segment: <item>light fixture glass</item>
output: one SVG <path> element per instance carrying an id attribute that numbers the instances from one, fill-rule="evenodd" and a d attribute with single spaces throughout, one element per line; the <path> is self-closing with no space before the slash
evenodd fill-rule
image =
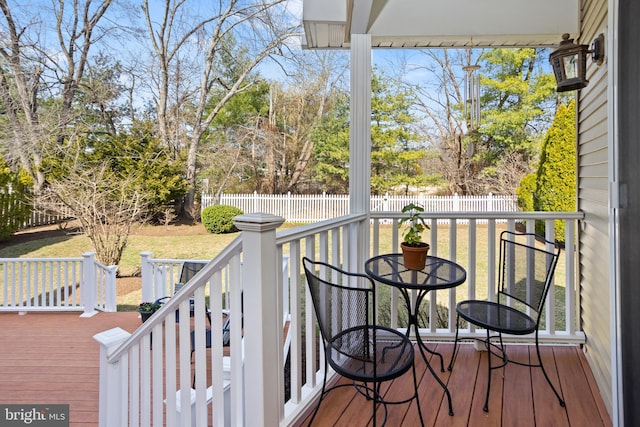
<path id="1" fill-rule="evenodd" d="M 565 74 L 567 79 L 573 79 L 578 78 L 578 55 L 572 55 L 563 58 L 564 62 Z"/>

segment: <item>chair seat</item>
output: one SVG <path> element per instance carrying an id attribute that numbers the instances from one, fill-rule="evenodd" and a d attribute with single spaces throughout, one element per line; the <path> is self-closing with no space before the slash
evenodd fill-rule
<path id="1" fill-rule="evenodd" d="M 335 335 L 327 345 L 327 352 L 330 356 L 328 361 L 332 368 L 351 380 L 365 382 L 372 382 L 374 377 L 374 356 L 371 352 L 373 348 L 373 335 L 375 329 L 376 339 L 375 350 L 377 354 L 376 381 L 384 381 L 395 378 L 407 371 L 412 367 L 414 355 L 413 343 L 402 332 L 381 326 L 353 327 Z M 363 345 L 366 339 L 370 344 Z"/>
<path id="2" fill-rule="evenodd" d="M 518 335 L 525 335 L 536 331 L 536 322 L 529 316 L 522 312 L 510 307 L 493 302 L 481 300 L 468 300 L 458 303 L 456 309 L 458 314 L 467 321 L 477 326 L 497 332 Z"/>

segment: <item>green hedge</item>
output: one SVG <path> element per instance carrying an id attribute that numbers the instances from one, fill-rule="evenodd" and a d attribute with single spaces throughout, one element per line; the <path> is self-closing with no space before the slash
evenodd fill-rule
<path id="1" fill-rule="evenodd" d="M 204 208 L 201 215 L 202 222 L 206 230 L 211 233 L 216 234 L 232 233 L 238 231 L 233 222 L 234 217 L 243 214 L 243 211 L 236 207 L 225 205 L 215 205 Z"/>

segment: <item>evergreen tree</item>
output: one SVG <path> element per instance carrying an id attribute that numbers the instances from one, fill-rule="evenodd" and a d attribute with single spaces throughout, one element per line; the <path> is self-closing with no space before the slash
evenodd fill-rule
<path id="1" fill-rule="evenodd" d="M 347 93 L 341 93 L 334 109 L 328 120 L 321 126 L 317 127 L 309 137 L 315 141 L 314 155 L 315 159 L 314 170 L 314 180 L 318 183 L 323 183 L 318 188 L 331 193 L 340 194 L 346 194 L 349 190 L 349 103 Z"/>
<path id="2" fill-rule="evenodd" d="M 535 164 L 544 129 L 548 127 L 552 119 L 556 97 L 554 77 L 542 65 L 547 57 L 546 51 L 542 49 L 522 48 L 524 49 L 492 49 L 484 51 L 482 55 L 482 124 L 477 135 L 475 160 L 480 171 L 478 179 L 484 183 L 480 192 L 512 192 L 522 177 L 527 174 L 531 165 Z"/>
<path id="3" fill-rule="evenodd" d="M 427 179 L 420 166 L 420 160 L 426 156 L 426 152 L 418 146 L 419 137 L 414 128 L 417 120 L 411 111 L 411 98 L 409 92 L 389 83 L 384 74 L 374 72 L 372 77 L 371 122 L 371 194 L 383 194 L 401 186 L 405 191 L 410 186 L 423 186 Z M 325 180 L 332 189 L 348 189 L 349 139 L 349 105 L 348 98 L 345 94 L 330 120 L 314 132 L 313 136 L 316 140 L 314 154 L 317 161 L 315 168 L 317 180 Z"/>
<path id="4" fill-rule="evenodd" d="M 542 211 L 562 212 L 567 211 L 572 212 L 576 210 L 576 154 L 575 101 L 571 101 L 568 105 L 559 105 L 552 125 L 547 132 L 542 149 L 541 157 L 536 179 L 536 188 L 533 200 L 535 210 Z M 558 241 L 564 242 L 564 222 L 558 219 L 555 223 L 556 236 Z M 537 224 L 536 230 L 540 233 L 544 233 L 544 224 Z"/>

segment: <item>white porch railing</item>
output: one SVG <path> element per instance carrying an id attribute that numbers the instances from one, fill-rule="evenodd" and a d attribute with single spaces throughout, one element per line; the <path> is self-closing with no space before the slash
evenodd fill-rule
<path id="1" fill-rule="evenodd" d="M 547 300 L 544 327 L 540 332 L 539 338 L 541 342 L 583 343 L 586 338 L 579 328 L 576 241 L 577 222 L 583 218 L 583 213 L 534 212 L 504 213 L 485 212 L 481 213 L 425 213 L 425 218 L 431 219 L 431 229 L 428 233 L 430 248 L 429 254 L 454 260 L 467 270 L 467 281 L 457 288 L 429 293 L 429 304 L 421 318 L 426 323 L 420 334 L 434 340 L 452 340 L 455 333 L 455 306 L 461 299 L 490 298 L 496 294 L 498 240 L 501 230 L 517 230 L 535 233 L 535 221 L 544 221 L 546 238 L 550 240 L 559 239 L 555 232 L 554 223 L 558 219 L 564 222 L 564 247 L 554 277 L 554 292 L 550 292 Z M 393 224 L 386 229 L 391 233 L 391 246 L 394 252 L 400 252 L 401 237 L 397 224 L 402 215 L 372 213 L 374 224 L 371 239 L 371 257 L 389 251 L 379 245 L 384 228 L 380 223 L 392 218 Z M 390 310 L 379 307 L 379 313 L 385 314 L 390 311 L 389 317 L 390 327 L 406 326 L 399 316 L 401 311 L 398 306 L 398 291 L 394 289 L 391 293 Z M 483 337 L 484 331 L 461 331 L 463 337 Z M 531 340 L 533 336 L 526 336 L 524 340 Z M 481 270 L 478 265 L 487 265 Z M 384 303 L 384 298 L 378 298 Z"/>
<path id="2" fill-rule="evenodd" d="M 85 316 L 94 314 L 96 310 L 109 311 L 116 311 L 116 266 L 105 266 L 95 261 L 95 253 L 86 253 L 80 258 L 0 258 L 0 311 L 83 311 Z"/>
<path id="3" fill-rule="evenodd" d="M 352 271 L 363 271 L 364 261 L 371 256 L 387 252 L 398 252 L 400 240 L 397 223 L 401 213 L 374 213 L 348 216 L 274 233 L 282 220 L 269 215 L 241 216 L 238 225 L 243 234 L 206 266 L 175 296 L 132 335 L 117 329 L 101 333 L 95 338 L 102 343 L 100 413 L 100 426 L 164 424 L 168 426 L 213 425 L 290 426 L 305 410 L 320 390 L 323 364 L 313 313 L 301 266 L 303 256 L 331 263 Z M 534 220 L 546 221 L 548 238 L 555 239 L 554 220 L 564 221 L 566 246 L 555 277 L 554 292 L 550 294 L 542 340 L 564 343 L 585 342 L 578 321 L 575 233 L 582 213 L 432 212 L 426 214 L 432 225 L 429 235 L 431 254 L 455 260 L 467 269 L 467 282 L 455 290 L 430 294 L 425 302 L 424 326 L 419 333 L 429 340 L 451 340 L 455 330 L 455 305 L 459 299 L 484 297 L 495 289 L 498 236 L 501 230 L 521 227 L 532 232 Z M 205 295 L 221 295 L 228 283 L 230 298 L 229 307 L 232 314 L 230 358 L 225 358 L 222 345 L 222 330 L 216 324 L 222 313 L 223 298 L 209 298 L 213 322 L 211 351 L 207 354 L 205 346 Z M 402 329 L 403 323 L 401 298 L 379 285 L 379 321 Z M 291 340 L 287 367 L 282 338 L 283 311 L 278 308 L 285 303 L 288 288 L 290 311 L 288 331 Z M 195 294 L 195 317 L 189 322 L 189 297 Z M 289 270 L 279 269 L 286 255 L 289 259 Z M 463 336 L 470 337 L 482 331 L 465 330 Z M 191 332 L 195 337 L 193 357 L 191 353 Z M 179 310 L 179 323 L 176 322 L 175 310 Z"/>

